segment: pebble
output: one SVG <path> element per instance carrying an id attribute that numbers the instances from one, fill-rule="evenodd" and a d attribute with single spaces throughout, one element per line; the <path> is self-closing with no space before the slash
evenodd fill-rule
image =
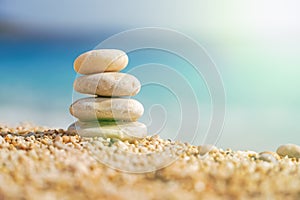
<path id="1" fill-rule="evenodd" d="M 287 156 L 293 158 L 300 158 L 300 146 L 298 146 L 294 144 L 284 144 L 286 145 L 282 145 L 279 147 L 278 148 L 276 152 L 279 154 L 277 155 L 283 156 Z"/>
<path id="2" fill-rule="evenodd" d="M 98 97 L 83 98 L 76 101 L 70 106 L 70 113 L 79 120 L 69 127 L 70 132 L 78 133 L 80 136 L 87 137 L 93 137 L 97 136 L 118 138 L 123 139 L 146 137 L 147 129 L 145 125 L 136 121 L 143 115 L 144 109 L 143 105 L 136 100 L 123 97 L 134 96 L 141 90 L 141 84 L 137 78 L 128 74 L 118 72 L 127 66 L 128 62 L 128 57 L 124 51 L 113 49 L 99 49 L 86 52 L 77 57 L 74 63 L 74 71 L 84 75 L 77 78 L 73 83 L 74 90 L 80 93 L 93 95 L 97 95 Z M 66 143 L 65 138 L 61 139 Z M 72 139 L 70 143 L 75 143 Z"/>
<path id="3" fill-rule="evenodd" d="M 201 156 L 202 156 L 210 152 L 218 150 L 217 149 L 217 147 L 213 145 L 209 144 L 206 144 L 198 146 L 198 151 Z"/>
<path id="4" fill-rule="evenodd" d="M 114 72 L 119 71 L 123 69 L 127 66 L 128 62 L 128 57 L 125 52 L 124 52 L 120 50 L 112 49 L 100 49 L 96 50 L 92 50 L 84 53 L 77 57 L 75 61 L 74 62 L 74 70 L 79 73 L 87 75 L 88 74 L 92 74 L 104 72 Z"/>
<path id="5" fill-rule="evenodd" d="M 74 83 L 74 88 L 77 92 L 87 94 L 103 96 L 134 96 L 140 91 L 141 85 L 138 79 L 133 76 L 129 74 L 114 72 L 105 72 L 107 73 L 102 73 L 90 75 L 82 76 L 77 78 Z"/>
<path id="6" fill-rule="evenodd" d="M 127 140 L 131 141 L 140 138 L 146 137 L 147 133 L 147 128 L 145 124 L 138 122 L 105 122 L 101 121 L 101 122 L 96 121 L 92 122 L 82 122 L 78 121 L 69 126 L 68 130 L 76 130 L 79 135 L 83 137 L 96 137 L 113 138 L 117 138 L 121 140 Z"/>
<path id="7" fill-rule="evenodd" d="M 65 135 L 62 137 L 62 141 L 65 143 L 68 143 L 70 141 L 70 137 Z"/>
<path id="8" fill-rule="evenodd" d="M 56 136 L 54 141 L 57 142 L 62 142 L 63 140 L 64 139 L 60 136 L 58 135 Z"/>
<path id="9" fill-rule="evenodd" d="M 264 161 L 272 163 L 278 163 L 279 156 L 275 152 L 265 151 L 260 153 L 259 154 L 258 159 Z"/>
<path id="10" fill-rule="evenodd" d="M 71 105 L 70 109 L 70 113 L 75 117 L 82 121 L 105 120 L 112 120 L 131 121 L 135 121 L 143 115 L 144 109 L 142 104 L 136 100 L 132 99 L 115 98 L 89 97 L 91 98 L 86 98 L 80 99 L 76 101 Z"/>

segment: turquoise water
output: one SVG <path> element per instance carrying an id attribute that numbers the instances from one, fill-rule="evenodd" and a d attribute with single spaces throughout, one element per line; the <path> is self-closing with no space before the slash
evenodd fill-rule
<path id="1" fill-rule="evenodd" d="M 225 148 L 263 150 L 267 149 L 274 150 L 279 144 L 298 141 L 300 129 L 298 125 L 300 118 L 298 86 L 300 86 L 298 76 L 297 60 L 290 54 L 285 57 L 273 57 L 278 52 L 267 52 L 258 45 L 240 46 L 233 46 L 229 47 L 225 44 L 220 45 L 207 45 L 208 49 L 218 66 L 224 81 L 227 97 L 226 107 L 227 111 L 226 120 L 221 138 L 216 145 Z M 82 52 L 93 49 L 105 36 L 97 38 L 76 40 L 64 38 L 40 39 L 27 38 L 18 40 L 4 39 L 0 41 L 0 69 L 1 73 L 0 86 L 0 122 L 14 124 L 24 121 L 29 121 L 41 125 L 64 128 L 74 121 L 68 111 L 73 95 L 72 85 L 76 75 L 72 67 L 73 60 Z M 203 139 L 205 130 L 210 118 L 210 98 L 203 79 L 183 60 L 171 54 L 165 52 L 149 50 L 129 53 L 130 62 L 128 67 L 123 71 L 135 74 L 134 67 L 148 63 L 160 63 L 171 67 L 189 83 L 195 91 L 196 98 L 200 105 L 199 111 L 201 130 L 195 142 L 200 144 Z M 158 124 L 164 119 L 165 114 L 159 106 L 148 109 L 154 104 L 160 104 L 165 106 L 169 112 L 168 117 L 171 121 L 169 125 L 176 129 L 179 112 L 177 98 L 162 87 L 155 85 L 143 87 L 142 92 L 135 97 L 144 104 L 146 111 L 144 116 L 141 120 L 146 123 Z M 155 78 L 160 72 L 151 70 L 145 77 Z M 171 131 L 163 132 L 162 136 L 166 138 L 172 138 L 172 128 Z M 176 85 L 182 84 L 175 79 L 169 78 Z M 291 68 L 280 67 L 287 63 Z M 187 101 L 191 97 L 187 96 L 183 101 Z M 287 58 L 289 62 L 285 62 Z"/>
<path id="2" fill-rule="evenodd" d="M 0 120 L 9 123 L 15 123 L 19 121 L 32 121 L 36 123 L 40 123 L 46 125 L 53 126 L 58 122 L 57 126 L 64 125 L 71 120 L 65 114 L 61 118 L 61 113 L 67 112 L 68 104 L 71 104 L 72 84 L 75 74 L 72 69 L 72 60 L 79 52 L 88 49 L 83 45 L 79 44 L 75 45 L 71 42 L 51 41 L 42 41 L 36 42 L 33 40 L 19 41 L 1 41 L 0 49 L 1 53 L 0 65 L 1 73 L 1 83 L 0 90 L 1 96 L 0 100 L 1 106 L 1 111 Z M 55 117 L 58 113 L 57 120 L 52 121 Z"/>

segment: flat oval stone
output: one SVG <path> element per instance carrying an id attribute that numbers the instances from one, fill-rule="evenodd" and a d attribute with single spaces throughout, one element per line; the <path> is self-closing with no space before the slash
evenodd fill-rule
<path id="1" fill-rule="evenodd" d="M 91 97 L 87 98 L 80 99 L 73 103 L 70 108 L 70 113 L 81 121 L 88 121 L 101 120 L 110 120 L 131 121 L 135 121 L 143 115 L 144 109 L 142 104 L 136 100 L 132 99 L 118 98 Z"/>
<path id="2" fill-rule="evenodd" d="M 125 52 L 115 49 L 99 49 L 97 50 L 92 50 L 84 53 L 77 57 L 74 62 L 74 70 L 79 73 L 87 75 L 88 74 L 92 74 L 104 72 L 114 72 L 119 71 L 123 69 L 127 66 L 128 62 L 128 57 Z"/>
<path id="3" fill-rule="evenodd" d="M 81 136 L 84 137 L 98 137 L 113 138 L 117 138 L 121 140 L 132 140 L 140 138 L 143 138 L 147 136 L 147 128 L 145 124 L 138 122 L 105 122 L 101 121 L 101 122 L 97 121 L 89 122 L 82 122 L 78 121 L 69 126 L 68 130 L 75 131 Z"/>
<path id="4" fill-rule="evenodd" d="M 280 158 L 278 154 L 274 152 L 266 151 L 259 153 L 258 159 L 266 162 L 274 163 L 274 164 L 278 163 L 279 158 Z"/>
<path id="5" fill-rule="evenodd" d="M 279 147 L 278 148 L 276 152 L 281 156 L 287 156 L 293 158 L 300 158 L 300 146 L 298 146 L 294 144 L 284 144 L 286 145 L 282 145 Z"/>
<path id="6" fill-rule="evenodd" d="M 75 90 L 80 93 L 95 95 L 104 96 L 134 96 L 140 91 L 141 85 L 138 79 L 132 75 L 123 73 L 115 72 L 107 72 L 105 73 L 100 73 L 91 75 L 87 75 L 79 77 L 75 80 L 74 85 L 73 85 Z"/>

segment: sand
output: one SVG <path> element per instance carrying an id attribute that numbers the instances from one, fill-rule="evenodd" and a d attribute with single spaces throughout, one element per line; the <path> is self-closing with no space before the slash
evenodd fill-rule
<path id="1" fill-rule="evenodd" d="M 22 126 L 11 128 L 4 125 L 0 125 L 0 199 L 186 199 L 300 199 L 300 160 L 295 158 L 282 157 L 275 155 L 273 160 L 261 159 L 257 152 L 249 151 L 233 151 L 229 149 L 212 149 L 205 157 L 198 154 L 201 148 L 185 143 L 161 139 L 157 136 L 149 137 L 131 142 L 99 138 L 82 138 L 75 133 L 66 131 L 62 129 L 52 130 L 23 124 Z M 149 154 L 161 156 L 151 158 L 146 162 L 145 160 Z M 166 167 L 152 171 L 155 167 L 159 168 L 162 163 Z M 119 170 L 135 171 L 139 173 L 130 173 Z M 159 154 L 168 150 L 168 154 Z M 142 173 L 144 169 L 151 172 Z M 161 163 L 169 159 L 170 162 Z"/>

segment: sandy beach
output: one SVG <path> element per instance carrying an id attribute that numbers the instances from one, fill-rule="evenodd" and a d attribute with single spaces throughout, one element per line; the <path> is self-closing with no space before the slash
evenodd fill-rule
<path id="1" fill-rule="evenodd" d="M 248 151 L 236 151 L 214 148 L 205 156 L 201 156 L 201 147 L 174 141 L 161 139 L 157 136 L 148 137 L 144 139 L 131 142 L 100 138 L 82 138 L 75 133 L 61 129 L 54 130 L 41 127 L 33 127 L 26 125 L 13 128 L 1 125 L 0 130 L 1 134 L 0 139 L 0 199 L 300 199 L 300 163 L 298 158 L 281 157 L 274 152 L 274 159 L 263 159 L 258 152 Z M 145 173 L 129 173 L 114 169 L 100 162 L 95 155 L 95 146 L 104 157 L 115 155 L 112 166 L 128 169 L 130 164 L 135 163 L 131 166 L 138 166 L 144 157 L 134 162 L 124 160 L 124 152 L 145 154 L 161 151 L 167 147 L 173 149 L 171 153 L 176 156 L 176 160 L 167 166 L 157 170 Z"/>

